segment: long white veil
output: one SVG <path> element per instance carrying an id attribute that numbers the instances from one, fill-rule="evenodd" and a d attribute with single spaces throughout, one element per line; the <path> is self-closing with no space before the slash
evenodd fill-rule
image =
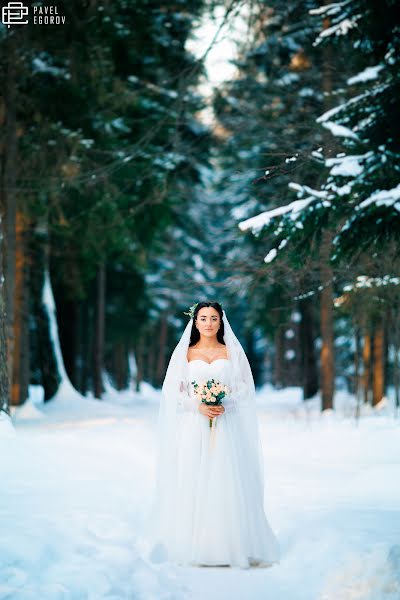
<path id="1" fill-rule="evenodd" d="M 180 429 L 180 413 L 178 406 L 180 395 L 188 380 L 188 366 L 187 355 L 193 323 L 193 317 L 187 324 L 180 340 L 172 353 L 163 384 L 159 410 L 157 432 L 156 470 L 153 502 L 148 516 L 146 529 L 148 538 L 154 543 L 161 541 L 168 536 L 172 512 L 179 500 L 175 494 L 175 482 Z M 239 341 L 233 331 L 223 310 L 224 338 L 228 357 L 232 364 L 234 376 L 233 389 L 230 395 L 234 399 L 237 415 L 240 422 L 241 435 L 240 444 L 246 445 L 251 462 L 248 468 L 263 500 L 264 480 L 263 459 L 256 412 L 255 385 L 248 359 Z"/>

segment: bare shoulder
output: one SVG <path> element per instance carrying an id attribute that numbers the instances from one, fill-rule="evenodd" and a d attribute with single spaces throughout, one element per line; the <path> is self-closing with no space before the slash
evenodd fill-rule
<path id="1" fill-rule="evenodd" d="M 220 354 L 221 354 L 220 358 L 226 358 L 228 357 L 227 348 L 225 344 L 220 344 Z"/>
<path id="2" fill-rule="evenodd" d="M 189 347 L 188 350 L 187 357 L 188 361 L 192 360 L 200 355 L 202 352 L 201 348 L 191 347 Z"/>
<path id="3" fill-rule="evenodd" d="M 204 357 L 205 359 L 214 358 L 214 352 L 211 357 L 208 352 L 201 347 L 193 347 L 188 347 L 187 358 L 189 362 L 194 359 Z M 217 347 L 218 351 L 217 358 L 227 358 L 227 350 L 226 345 L 220 343 Z"/>

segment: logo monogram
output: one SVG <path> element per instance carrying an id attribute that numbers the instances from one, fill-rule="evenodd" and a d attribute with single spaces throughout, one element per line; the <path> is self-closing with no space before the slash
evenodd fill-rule
<path id="1" fill-rule="evenodd" d="M 28 19 L 24 19 L 28 14 L 28 7 L 24 6 L 23 2 L 15 1 L 11 1 L 2 8 L 2 21 L 9 29 L 11 25 L 23 25 L 28 24 Z"/>
<path id="2" fill-rule="evenodd" d="M 28 6 L 25 6 L 22 1 L 10 0 L 2 9 L 2 23 L 9 28 L 13 25 L 26 25 L 29 21 L 28 17 L 29 11 Z M 57 5 L 45 5 L 45 6 L 34 4 L 32 7 L 33 17 L 31 17 L 31 22 L 35 25 L 56 25 L 65 24 L 67 18 L 63 15 L 59 15 Z"/>

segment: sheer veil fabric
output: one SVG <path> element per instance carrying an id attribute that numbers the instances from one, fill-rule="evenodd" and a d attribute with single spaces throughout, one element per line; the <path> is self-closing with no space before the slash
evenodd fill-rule
<path id="1" fill-rule="evenodd" d="M 156 548 L 166 558 L 164 542 L 174 535 L 172 529 L 174 521 L 171 517 L 179 507 L 179 498 L 176 493 L 176 475 L 178 460 L 180 413 L 179 407 L 189 376 L 189 365 L 187 357 L 193 321 L 192 317 L 187 324 L 182 336 L 171 356 L 163 384 L 158 417 L 156 445 L 156 469 L 153 502 L 147 517 L 146 534 L 152 548 Z M 229 399 L 234 401 L 236 413 L 240 424 L 240 438 L 238 442 L 247 459 L 248 467 L 252 474 L 251 490 L 264 503 L 264 466 L 256 410 L 255 387 L 251 369 L 246 355 L 223 310 L 224 339 L 233 376 L 231 380 Z"/>

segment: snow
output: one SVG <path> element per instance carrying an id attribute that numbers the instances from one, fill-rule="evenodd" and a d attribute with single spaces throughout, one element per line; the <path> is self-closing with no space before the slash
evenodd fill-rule
<path id="1" fill-rule="evenodd" d="M 352 187 L 352 183 L 349 183 L 339 187 L 333 182 L 330 183 L 326 185 L 326 189 L 333 191 L 339 196 L 349 195 L 351 192 Z"/>
<path id="2" fill-rule="evenodd" d="M 298 73 L 285 73 L 283 76 L 278 79 L 275 80 L 275 84 L 281 87 L 285 87 L 297 82 L 300 81 L 300 77 Z"/>
<path id="3" fill-rule="evenodd" d="M 0 411 L 0 436 L 1 434 L 3 441 L 7 438 L 14 437 L 16 436 L 16 432 L 11 420 L 7 414 L 3 411 Z"/>
<path id="4" fill-rule="evenodd" d="M 334 35 L 338 36 L 342 35 L 346 35 L 351 28 L 357 27 L 357 21 L 361 18 L 362 14 L 354 15 L 352 19 L 344 19 L 338 23 L 324 30 L 319 34 L 319 38 L 323 38 L 328 37 L 334 34 Z"/>
<path id="5" fill-rule="evenodd" d="M 37 57 L 32 60 L 33 73 L 48 73 L 56 77 L 61 77 L 66 79 L 70 79 L 71 75 L 67 71 L 66 69 L 62 68 L 55 67 L 50 65 L 43 60 L 43 57 L 47 57 L 45 53 L 41 53 L 42 58 Z"/>
<path id="6" fill-rule="evenodd" d="M 352 97 L 344 103 L 336 106 L 319 116 L 316 120 L 317 123 L 323 123 L 331 119 L 331 117 L 341 117 L 346 111 L 351 110 L 351 106 L 367 101 L 370 103 L 373 101 L 374 97 L 382 94 L 389 88 L 389 84 L 378 84 L 373 87 L 369 87 L 369 89 L 363 93 L 357 96 Z"/>
<path id="7" fill-rule="evenodd" d="M 373 80 L 378 78 L 378 73 L 385 67 L 381 64 L 377 65 L 368 67 L 363 70 L 363 71 L 352 77 L 347 80 L 347 84 L 350 85 Z"/>
<path id="8" fill-rule="evenodd" d="M 231 210 L 231 214 L 233 218 L 237 221 L 238 221 L 245 218 L 245 217 L 249 212 L 249 207 L 247 203 L 244 205 L 240 205 L 234 206 Z"/>
<path id="9" fill-rule="evenodd" d="M 310 87 L 303 87 L 303 88 L 299 90 L 298 95 L 301 97 L 314 97 L 317 91 Z"/>
<path id="10" fill-rule="evenodd" d="M 333 136 L 340 137 L 351 138 L 357 140 L 359 140 L 358 136 L 350 129 L 346 127 L 330 121 L 323 122 L 323 126 L 331 132 Z"/>
<path id="11" fill-rule="evenodd" d="M 50 335 L 55 355 L 57 367 L 57 371 L 61 378 L 61 383 L 59 391 L 73 398 L 79 398 L 79 394 L 72 385 L 66 372 L 63 360 L 59 338 L 58 331 L 55 302 L 48 270 L 46 269 L 44 276 L 44 282 L 42 294 L 42 301 L 49 319 L 50 331 Z"/>
<path id="12" fill-rule="evenodd" d="M 151 559 L 142 524 L 153 488 L 155 432 L 159 392 L 144 384 L 141 393 L 108 391 L 102 402 L 61 391 L 55 399 L 42 405 L 38 389 L 33 389 L 28 405 L 13 410 L 14 429 L 7 418 L 0 419 L 0 447 L 6 460 L 1 461 L 0 478 L 2 485 L 0 500 L 0 598 L 17 600 L 70 599 L 142 599 L 239 600 L 243 598 L 285 600 L 351 600 L 395 600 L 400 594 L 400 488 L 399 477 L 400 449 L 399 420 L 394 419 L 393 400 L 385 399 L 376 410 L 362 407 L 360 420 L 355 418 L 356 408 L 354 397 L 338 391 L 335 401 L 336 411 L 319 412 L 319 397 L 303 403 L 298 387 L 276 391 L 267 385 L 258 392 L 259 421 L 263 442 L 266 478 L 265 505 L 267 516 L 281 544 L 282 562 L 268 569 L 184 568 Z"/>
<path id="13" fill-rule="evenodd" d="M 93 139 L 81 139 L 79 143 L 83 145 L 86 148 L 91 148 L 94 144 L 95 143 Z"/>
<path id="14" fill-rule="evenodd" d="M 286 246 L 287 244 L 288 239 L 287 241 L 287 239 L 283 239 L 280 243 L 278 247 L 279 250 Z"/>
<path id="15" fill-rule="evenodd" d="M 319 198 L 322 200 L 328 200 L 333 197 L 327 193 L 329 192 L 322 190 L 317 190 L 310 187 L 306 185 L 301 185 L 295 182 L 290 182 L 288 187 L 294 190 L 297 190 L 299 194 L 309 193 L 314 197 L 307 200 L 314 200 L 315 198 Z"/>
<path id="16" fill-rule="evenodd" d="M 299 197 L 307 193 L 312 195 L 304 199 L 299 199 L 289 203 L 264 212 L 240 222 L 238 226 L 243 231 L 251 229 L 252 233 L 257 236 L 261 232 L 263 228 L 269 226 L 274 218 L 279 216 L 286 215 L 293 223 L 299 229 L 303 228 L 303 224 L 298 219 L 309 205 L 315 202 L 316 198 L 320 199 L 323 207 L 331 207 L 330 200 L 333 196 L 326 190 L 315 190 L 306 185 L 300 185 L 295 182 L 289 182 L 288 187 L 297 191 Z M 268 263 L 274 260 L 277 255 L 277 251 L 274 247 L 269 252 L 264 259 L 264 262 Z M 287 238 L 280 242 L 278 249 L 282 249 L 287 243 Z M 275 231 L 275 236 L 281 232 L 278 227 Z"/>
<path id="17" fill-rule="evenodd" d="M 372 92 L 370 89 L 368 92 L 365 92 L 357 96 L 351 98 L 346 102 L 342 104 L 336 106 L 328 110 L 317 118 L 316 121 L 318 123 L 322 123 L 331 119 L 331 117 L 337 116 L 340 112 L 344 111 L 352 105 L 362 101 L 369 97 Z"/>
<path id="18" fill-rule="evenodd" d="M 292 202 L 287 205 L 281 206 L 271 210 L 266 211 L 239 223 L 239 228 L 243 231 L 251 229 L 253 233 L 259 233 L 262 229 L 264 227 L 268 225 L 274 217 L 287 213 L 291 213 L 292 218 L 294 218 L 309 204 L 312 199 L 307 199 L 305 200 L 297 200 Z"/>
<path id="19" fill-rule="evenodd" d="M 309 154 L 319 160 L 323 160 L 323 154 L 319 151 L 313 151 Z"/>
<path id="20" fill-rule="evenodd" d="M 344 2 L 339 2 L 341 3 L 334 3 L 327 5 L 322 6 L 314 9 L 310 9 L 308 12 L 312 15 L 333 15 L 338 13 L 342 10 Z"/>
<path id="21" fill-rule="evenodd" d="M 374 193 L 368 198 L 361 202 L 357 208 L 361 210 L 372 204 L 376 204 L 376 206 L 394 206 L 396 210 L 400 211 L 400 202 L 397 201 L 400 199 L 400 183 L 396 187 L 389 190 L 380 190 Z"/>
<path id="22" fill-rule="evenodd" d="M 356 177 L 362 173 L 363 169 L 362 165 L 360 164 L 361 160 L 365 159 L 365 155 L 352 155 L 348 156 L 340 157 L 326 159 L 325 163 L 327 167 L 331 167 L 330 174 L 333 176 Z"/>
<path id="23" fill-rule="evenodd" d="M 265 257 L 264 260 L 264 262 L 268 263 L 273 261 L 275 258 L 277 254 L 277 250 L 274 248 L 272 249 L 271 249 Z"/>
<path id="24" fill-rule="evenodd" d="M 391 285 L 400 285 L 400 277 L 392 277 L 389 275 L 385 275 L 381 277 L 372 277 L 365 275 L 358 275 L 356 279 L 355 283 L 348 284 L 343 287 L 343 291 L 347 292 L 352 291 L 358 288 L 371 288 L 384 286 Z"/>

